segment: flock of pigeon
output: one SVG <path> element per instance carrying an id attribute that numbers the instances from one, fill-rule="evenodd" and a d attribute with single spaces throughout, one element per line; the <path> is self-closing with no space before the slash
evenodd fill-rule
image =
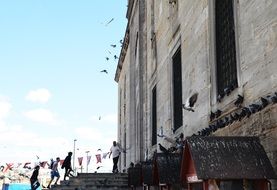
<path id="1" fill-rule="evenodd" d="M 210 125 L 194 134 L 192 136 L 200 135 L 201 136 L 207 136 L 214 132 L 218 129 L 223 128 L 237 121 L 240 121 L 245 118 L 248 118 L 253 114 L 260 111 L 266 107 L 270 104 L 274 104 L 277 103 L 277 92 L 274 93 L 265 97 L 260 97 L 260 98 L 257 102 L 253 103 L 248 106 L 242 106 L 243 100 L 244 102 L 244 98 L 242 95 L 238 95 L 236 101 L 235 99 L 234 104 L 238 109 L 238 110 L 225 116 L 226 117 L 222 116 L 222 111 L 218 109 L 214 112 L 210 112 Z M 195 112 L 193 108 L 197 100 L 198 94 L 199 93 L 195 93 L 185 102 L 187 103 L 183 104 L 183 108 L 187 111 Z M 218 102 L 222 102 L 221 101 L 224 96 L 229 96 L 234 89 L 235 89 L 235 85 L 234 84 L 230 84 L 227 88 L 225 88 L 223 92 L 218 95 L 217 100 Z"/>
<path id="2" fill-rule="evenodd" d="M 227 96 L 229 96 L 231 93 L 235 88 L 237 86 L 236 83 L 232 83 L 225 88 L 224 89 L 222 93 L 221 91 L 218 95 L 217 100 L 218 102 L 222 102 L 220 101 L 224 98 L 225 94 Z"/>
<path id="3" fill-rule="evenodd" d="M 274 92 L 274 93 L 265 97 L 260 97 L 260 99 L 256 102 L 244 107 L 242 105 L 244 98 L 242 95 L 238 95 L 236 101 L 235 99 L 234 104 L 238 109 L 238 110 L 228 115 L 222 117 L 222 111 L 218 109 L 216 112 L 211 112 L 210 115 L 210 122 L 211 124 L 207 127 L 193 134 L 192 136 L 208 136 L 212 133 L 233 123 L 238 121 L 242 121 L 245 118 L 249 118 L 251 115 L 256 113 L 262 110 L 271 104 L 276 104 L 277 102 L 277 92 Z M 199 93 L 195 93 L 185 102 L 187 103 L 183 104 L 183 109 L 184 109 L 188 111 L 195 112 L 194 111 L 193 107 L 197 100 L 198 94 Z M 168 153 L 176 151 L 176 147 L 175 149 L 171 149 L 172 147 L 168 149 L 164 148 L 159 142 L 159 149 L 164 153 Z M 229 91 L 225 91 L 225 92 L 227 96 L 230 94 Z M 162 134 L 162 136 L 158 135 L 160 137 L 164 136 Z"/>
<path id="4" fill-rule="evenodd" d="M 196 133 L 198 134 L 193 134 L 193 136 L 198 135 L 203 136 L 207 136 L 219 129 L 227 126 L 233 123 L 238 121 L 242 121 L 245 118 L 249 118 L 251 115 L 256 113 L 262 110 L 266 107 L 271 104 L 276 104 L 277 102 L 277 92 L 274 93 L 265 97 L 260 97 L 260 99 L 256 102 L 244 107 L 242 105 L 244 98 L 243 96 L 239 95 L 238 96 L 234 103 L 235 106 L 239 108 L 239 110 L 224 117 L 220 117 L 222 113 L 221 109 L 216 111 L 217 112 L 211 112 L 210 115 L 210 120 L 211 124 L 208 127 L 201 130 Z"/>
<path id="5" fill-rule="evenodd" d="M 109 49 L 108 52 L 109 55 L 105 57 L 106 61 L 112 60 L 111 59 L 111 55 L 112 57 L 115 61 L 120 58 L 116 55 L 112 55 L 112 53 Z M 114 18 L 112 18 L 112 19 L 108 21 L 105 25 L 106 26 L 108 26 L 113 20 L 114 22 Z M 99 72 L 103 73 L 108 74 L 108 70 L 106 69 L 104 69 Z M 112 44 L 110 45 L 112 48 L 116 48 L 117 46 L 116 44 Z M 118 41 L 120 42 L 122 48 L 123 40 Z"/>

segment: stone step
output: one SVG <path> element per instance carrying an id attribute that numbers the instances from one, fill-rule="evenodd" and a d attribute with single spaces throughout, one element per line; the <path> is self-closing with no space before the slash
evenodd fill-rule
<path id="1" fill-rule="evenodd" d="M 108 179 L 106 180 L 101 180 L 81 181 L 83 180 L 79 181 L 74 181 L 62 182 L 61 185 L 67 186 L 76 185 L 80 185 L 84 184 L 92 186 L 90 185 L 114 185 L 112 186 L 120 185 L 124 185 L 128 184 L 128 180 L 120 181 L 115 181 Z"/>
<path id="2" fill-rule="evenodd" d="M 78 173 L 77 177 L 80 178 L 85 178 L 89 177 L 89 178 L 93 177 L 97 177 L 101 178 L 102 177 L 128 177 L 128 174 L 126 173 L 119 173 L 115 174 L 113 173 Z"/>
<path id="3" fill-rule="evenodd" d="M 110 176 L 104 177 L 95 177 L 97 176 L 93 177 L 79 178 L 78 177 L 74 178 L 70 178 L 69 182 L 70 181 L 74 182 L 77 181 L 75 182 L 81 181 L 85 182 L 90 181 L 96 181 L 109 179 L 111 182 L 111 180 L 114 181 L 119 182 L 128 180 L 128 177 L 110 177 L 112 176 L 108 177 Z"/>
<path id="4" fill-rule="evenodd" d="M 77 187 L 65 187 L 53 188 L 50 190 L 54 189 L 52 190 L 127 190 L 131 188 L 124 186 L 126 187 L 100 187 L 96 186 L 94 187 L 85 188 Z"/>
<path id="5" fill-rule="evenodd" d="M 128 182 L 128 178 L 127 174 L 121 174 L 101 173 L 97 174 L 93 173 L 92 174 L 88 174 L 78 175 L 78 176 L 74 178 L 70 178 L 70 180 L 68 181 L 75 183 L 90 183 L 94 181 L 99 182 L 103 181 L 107 181 L 108 179 L 109 183 L 111 181 L 118 183 L 124 183 Z"/>
<path id="6" fill-rule="evenodd" d="M 121 190 L 129 189 L 128 186 L 128 175 L 125 173 L 120 173 L 116 174 L 110 173 L 81 173 L 76 176 L 78 177 L 72 177 L 67 181 L 61 181 L 61 184 L 56 186 L 52 186 L 50 190 L 94 190 L 98 189 L 107 190 Z"/>
<path id="7" fill-rule="evenodd" d="M 96 185 L 68 185 L 70 186 L 62 185 L 57 185 L 59 186 L 55 186 L 51 187 L 51 190 L 93 190 L 97 189 L 110 190 L 114 189 L 115 190 L 122 190 L 120 189 L 124 190 L 130 188 L 126 185 Z"/>

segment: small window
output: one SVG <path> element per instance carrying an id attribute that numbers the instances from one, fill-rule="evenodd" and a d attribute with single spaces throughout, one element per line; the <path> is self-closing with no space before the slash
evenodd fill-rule
<path id="1" fill-rule="evenodd" d="M 174 127 L 174 131 L 175 131 L 180 127 L 183 125 L 183 121 L 182 100 L 182 70 L 181 53 L 181 49 L 179 46 L 179 48 L 174 55 L 172 59 L 173 61 L 173 104 L 173 117 L 174 124 L 173 122 Z"/>
<path id="2" fill-rule="evenodd" d="M 223 95 L 224 95 L 224 89 L 231 87 L 232 89 L 237 87 L 237 78 L 236 55 L 235 32 L 234 18 L 233 7 L 233 0 L 216 0 L 215 9 L 215 19 L 216 27 L 215 25 L 216 35 L 216 58 L 217 80 L 217 93 Z"/>

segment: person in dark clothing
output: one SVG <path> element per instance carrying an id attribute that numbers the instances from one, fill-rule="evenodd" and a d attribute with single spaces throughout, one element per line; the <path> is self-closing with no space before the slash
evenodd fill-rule
<path id="1" fill-rule="evenodd" d="M 36 166 L 35 166 L 34 170 L 30 179 L 31 186 L 31 190 L 36 190 L 40 185 L 39 181 L 38 183 L 38 179 L 39 171 L 40 167 L 38 165 Z"/>
<path id="2" fill-rule="evenodd" d="M 66 177 L 73 177 L 73 175 L 69 172 L 73 171 L 72 169 L 71 162 L 72 152 L 68 152 L 68 157 L 67 155 L 62 165 L 62 169 L 65 169 L 64 178 L 65 181 L 66 179 Z"/>

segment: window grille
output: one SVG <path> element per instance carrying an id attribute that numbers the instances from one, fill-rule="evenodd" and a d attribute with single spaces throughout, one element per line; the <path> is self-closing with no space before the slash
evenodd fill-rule
<path id="1" fill-rule="evenodd" d="M 224 89 L 230 87 L 237 88 L 237 77 L 236 58 L 235 35 L 234 21 L 233 6 L 233 0 L 216 0 L 215 10 L 216 14 L 215 16 L 216 24 L 216 48 L 217 82 L 217 89 L 218 94 L 224 94 Z"/>
<path id="2" fill-rule="evenodd" d="M 174 125 L 174 131 L 175 131 L 180 127 L 183 125 L 182 106 L 182 79 L 181 52 L 181 48 L 179 48 L 174 55 L 172 59 L 173 61 L 173 103 Z"/>

